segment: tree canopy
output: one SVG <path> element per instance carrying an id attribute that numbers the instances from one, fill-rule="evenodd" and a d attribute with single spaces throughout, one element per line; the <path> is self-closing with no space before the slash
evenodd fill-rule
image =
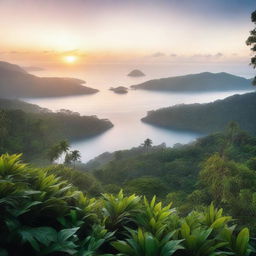
<path id="1" fill-rule="evenodd" d="M 250 31 L 250 35 L 247 40 L 247 42 L 246 40 L 247 45 L 251 46 L 251 50 L 253 54 L 253 55 L 251 59 L 251 66 L 252 64 L 253 68 L 256 68 L 256 9 L 251 15 L 251 20 L 254 24 L 254 29 Z M 253 84 L 256 85 L 256 76 L 253 81 Z"/>

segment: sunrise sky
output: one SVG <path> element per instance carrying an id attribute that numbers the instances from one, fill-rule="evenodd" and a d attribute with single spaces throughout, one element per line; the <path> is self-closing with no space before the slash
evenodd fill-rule
<path id="1" fill-rule="evenodd" d="M 10 61 L 23 62 L 26 57 L 26 63 L 60 63 L 65 62 L 70 63 L 125 62 L 139 60 L 143 62 L 194 61 L 247 61 L 250 52 L 245 43 L 252 25 L 250 18 L 251 12 L 256 9 L 256 0 L 109 0 L 0 0 L 0 59 Z"/>

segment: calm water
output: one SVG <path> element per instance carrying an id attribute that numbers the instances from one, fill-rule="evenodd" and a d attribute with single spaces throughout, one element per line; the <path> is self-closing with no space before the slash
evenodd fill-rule
<path id="1" fill-rule="evenodd" d="M 141 71 L 152 75 L 141 78 L 130 78 L 125 75 L 133 68 L 125 66 L 111 67 L 97 66 L 76 70 L 72 68 L 64 70 L 54 70 L 37 73 L 38 75 L 45 76 L 53 75 L 56 76 L 71 76 L 87 80 L 88 86 L 100 89 L 99 93 L 92 95 L 53 98 L 33 99 L 26 99 L 26 101 L 37 104 L 55 111 L 63 108 L 78 112 L 83 115 L 96 115 L 100 118 L 107 118 L 114 124 L 113 128 L 98 136 L 78 142 L 72 144 L 72 148 L 78 149 L 82 154 L 82 161 L 87 161 L 104 152 L 130 148 L 139 145 L 147 138 L 152 139 L 155 145 L 165 142 L 169 147 L 176 143 L 188 143 L 201 135 L 192 133 L 172 131 L 154 127 L 143 123 L 139 120 L 146 115 L 147 111 L 163 107 L 186 103 L 203 103 L 225 98 L 236 93 L 245 93 L 240 91 L 232 92 L 205 93 L 195 94 L 185 94 L 171 93 L 151 92 L 139 90 L 131 90 L 128 94 L 122 95 L 115 94 L 107 89 L 110 87 L 122 85 L 127 86 L 139 83 L 152 78 L 169 77 L 167 76 L 206 71 L 204 67 L 197 67 L 197 70 L 187 71 L 192 68 L 185 66 L 181 69 L 166 67 L 145 66 Z M 244 68 L 243 74 L 235 73 L 249 77 L 252 76 L 248 69 Z M 214 72 L 227 71 L 222 67 L 217 67 L 222 70 L 215 69 L 209 70 Z"/>

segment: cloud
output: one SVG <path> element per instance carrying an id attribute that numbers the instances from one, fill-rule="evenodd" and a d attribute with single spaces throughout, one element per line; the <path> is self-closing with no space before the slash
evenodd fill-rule
<path id="1" fill-rule="evenodd" d="M 14 50 L 10 51 L 6 51 L 0 52 L 0 54 L 9 55 L 22 55 L 31 53 L 28 51 L 19 51 Z"/>
<path id="2" fill-rule="evenodd" d="M 79 49 L 72 49 L 74 50 L 62 51 L 62 54 L 68 54 L 66 55 L 71 54 L 79 54 L 80 53 Z"/>
<path id="3" fill-rule="evenodd" d="M 171 54 L 168 56 L 173 57 L 177 57 L 177 54 Z"/>
<path id="4" fill-rule="evenodd" d="M 157 52 L 153 54 L 152 53 L 151 57 L 157 57 L 155 58 L 159 57 L 163 57 L 167 55 L 166 54 L 162 52 Z"/>
<path id="5" fill-rule="evenodd" d="M 215 53 L 215 57 L 220 58 L 218 57 L 222 57 L 225 56 L 221 53 L 219 51 L 216 55 Z"/>
<path id="6" fill-rule="evenodd" d="M 224 54 L 220 52 L 219 52 L 215 54 L 196 54 L 191 57 L 194 59 L 213 59 L 220 58 L 224 56 Z"/>

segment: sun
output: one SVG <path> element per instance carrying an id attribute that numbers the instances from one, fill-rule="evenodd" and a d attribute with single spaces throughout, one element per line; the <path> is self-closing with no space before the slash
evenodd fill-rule
<path id="1" fill-rule="evenodd" d="M 69 63 L 73 63 L 76 62 L 77 58 L 77 57 L 73 55 L 68 55 L 70 56 L 65 56 L 64 58 L 65 62 Z"/>

